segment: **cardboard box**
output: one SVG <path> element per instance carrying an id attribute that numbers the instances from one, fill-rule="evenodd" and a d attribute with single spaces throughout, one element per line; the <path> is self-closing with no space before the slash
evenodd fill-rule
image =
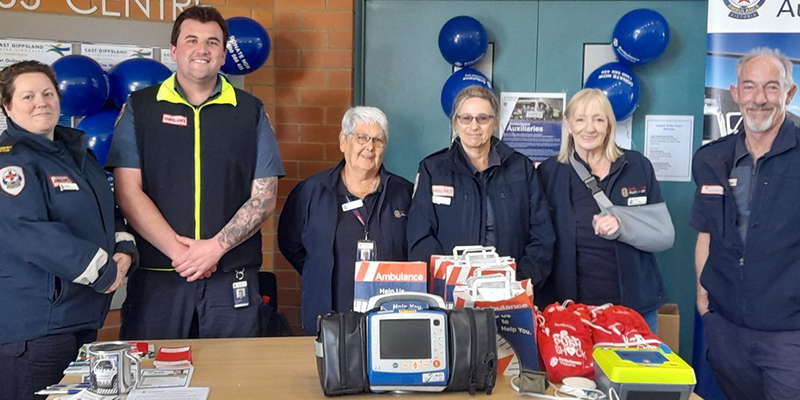
<path id="1" fill-rule="evenodd" d="M 658 309 L 658 331 L 657 336 L 671 349 L 677 353 L 679 350 L 679 335 L 680 329 L 678 306 L 677 304 L 669 303 Z"/>

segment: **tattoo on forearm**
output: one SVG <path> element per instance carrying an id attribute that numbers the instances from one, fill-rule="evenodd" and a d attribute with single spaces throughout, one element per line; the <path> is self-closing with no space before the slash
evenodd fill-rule
<path id="1" fill-rule="evenodd" d="M 264 221 L 271 215 L 274 210 L 276 202 L 277 186 L 277 177 L 272 177 L 260 178 L 253 181 L 252 195 L 245 204 L 243 204 L 231 220 L 226 225 L 222 230 L 218 240 L 219 244 L 223 249 L 227 250 L 236 246 L 248 239 L 260 229 Z"/>

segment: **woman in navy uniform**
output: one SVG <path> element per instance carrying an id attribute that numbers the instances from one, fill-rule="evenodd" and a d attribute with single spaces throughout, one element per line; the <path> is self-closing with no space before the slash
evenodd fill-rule
<path id="1" fill-rule="evenodd" d="M 60 112 L 60 97 L 52 68 L 35 61 L 25 61 L 6 67 L 0 74 L 0 95 L 8 126 L 0 138 L 0 243 L 0 340 L 0 399 L 36 399 L 33 393 L 59 381 L 65 368 L 76 356 L 81 345 L 95 340 L 109 308 L 112 292 L 118 288 L 134 260 L 136 253 L 131 234 L 125 233 L 121 218 L 116 218 L 113 196 L 105 174 L 91 151 L 87 150 L 87 138 L 81 131 L 56 125 Z"/>
<path id="2" fill-rule="evenodd" d="M 657 325 L 657 309 L 666 302 L 664 285 L 653 253 L 643 251 L 617 240 L 619 223 L 614 216 L 602 214 L 591 192 L 570 163 L 570 157 L 574 157 L 594 176 L 600 187 L 613 204 L 623 206 L 645 205 L 663 202 L 651 163 L 640 153 L 630 150 L 623 151 L 615 145 L 616 123 L 612 107 L 606 96 L 598 89 L 583 89 L 573 96 L 566 108 L 561 146 L 558 156 L 545 160 L 537 169 L 549 201 L 557 237 L 554 269 L 549 279 L 535 297 L 539 307 L 569 299 L 591 305 L 620 304 L 634 309 L 643 316 L 654 333 Z"/>
<path id="3" fill-rule="evenodd" d="M 433 254 L 450 254 L 457 245 L 494 245 L 501 256 L 510 256 L 516 258 L 518 279 L 530 278 L 537 288 L 550 273 L 554 236 L 546 201 L 538 183 L 534 167 L 530 160 L 493 136 L 498 128 L 498 102 L 491 90 L 478 86 L 471 86 L 464 89 L 455 97 L 450 127 L 457 136 L 450 147 L 430 155 L 420 163 L 409 218 L 408 235 L 409 260 L 429 261 Z"/>
<path id="4" fill-rule="evenodd" d="M 339 143 L 344 156 L 337 166 L 318 173 L 299 183 L 288 196 L 279 220 L 278 243 L 282 254 L 302 276 L 302 323 L 304 334 L 315 335 L 317 316 L 333 310 L 341 312 L 353 309 L 354 295 L 355 261 L 359 260 L 406 261 L 405 231 L 412 189 L 410 182 L 387 171 L 381 164 L 388 138 L 388 123 L 384 113 L 375 107 L 355 107 L 348 110 L 343 117 Z"/>

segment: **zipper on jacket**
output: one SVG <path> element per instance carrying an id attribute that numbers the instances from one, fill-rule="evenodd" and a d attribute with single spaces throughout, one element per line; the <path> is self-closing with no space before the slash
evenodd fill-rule
<path id="1" fill-rule="evenodd" d="M 474 310 L 470 308 L 464 308 L 467 310 L 468 318 L 470 325 L 470 352 L 469 367 L 469 393 L 471 396 L 476 394 L 476 385 L 477 353 L 477 328 L 475 318 Z"/>

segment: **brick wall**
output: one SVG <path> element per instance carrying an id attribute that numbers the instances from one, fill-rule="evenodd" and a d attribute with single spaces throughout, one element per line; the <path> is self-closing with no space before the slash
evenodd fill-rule
<path id="1" fill-rule="evenodd" d="M 280 310 L 287 317 L 295 333 L 300 333 L 300 277 L 276 249 L 276 235 L 277 217 L 289 192 L 299 181 L 336 163 L 341 157 L 338 145 L 339 124 L 344 111 L 352 102 L 352 82 L 353 0 L 201 0 L 201 4 L 214 5 L 226 18 L 244 16 L 254 19 L 267 29 L 272 41 L 272 49 L 265 66 L 245 77 L 245 89 L 263 101 L 275 128 L 286 177 L 279 181 L 277 213 L 262 226 L 264 261 L 261 269 L 275 272 L 278 279 Z M 19 0 L 10 10 L 23 12 L 78 15 L 67 6 L 66 0 L 42 0 L 38 9 L 31 11 L 23 9 Z M 124 3 L 130 1 L 130 19 L 148 20 L 132 0 L 106 0 L 106 11 L 124 13 Z M 73 5 L 81 9 L 102 8 L 102 0 L 72 0 Z M 157 21 L 160 0 L 149 0 L 151 5 L 151 20 Z M 107 18 L 98 11 L 90 15 L 100 18 Z M 167 9 L 164 14 L 171 18 L 171 10 Z M 33 0 L 26 0 L 24 4 L 34 4 Z"/>

